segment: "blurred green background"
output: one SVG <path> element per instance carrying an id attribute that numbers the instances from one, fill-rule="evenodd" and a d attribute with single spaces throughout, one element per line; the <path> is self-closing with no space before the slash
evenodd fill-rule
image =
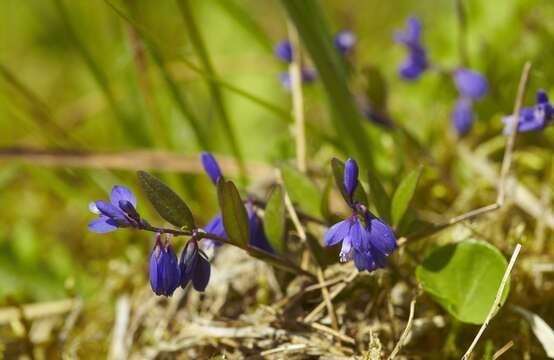
<path id="1" fill-rule="evenodd" d="M 146 273 L 146 261 L 153 241 L 147 235 L 124 230 L 103 236 L 88 232 L 87 224 L 94 216 L 86 209 L 89 201 L 105 198 L 113 184 L 126 184 L 139 194 L 139 210 L 150 218 L 156 218 L 138 190 L 132 171 L 51 167 L 6 158 L 7 149 L 15 147 L 29 149 L 81 150 L 94 153 L 136 150 L 163 150 L 195 157 L 202 149 L 233 157 L 229 134 L 203 74 L 193 70 L 200 65 L 198 55 L 176 1 L 111 1 L 112 6 L 131 17 L 150 41 L 146 47 L 140 36 L 106 1 L 3 0 L 0 6 L 0 296 L 14 295 L 23 302 L 61 298 L 74 282 L 76 292 L 86 297 L 95 296 L 113 269 L 112 260 L 123 260 L 136 265 L 136 271 Z M 451 68 L 458 66 L 458 24 L 453 0 L 399 1 L 322 1 L 332 31 L 351 29 L 359 39 L 353 61 L 358 69 L 369 64 L 379 67 L 388 82 L 390 114 L 447 168 L 455 167 L 456 190 L 473 184 L 462 163 L 453 163 L 456 139 L 450 128 L 449 113 L 457 95 L 451 81 L 435 74 L 426 74 L 413 84 L 397 78 L 397 68 L 405 56 L 404 49 L 392 41 L 393 30 L 403 28 L 408 15 L 421 16 L 424 26 L 423 38 L 432 61 Z M 272 105 L 262 105 L 219 84 L 230 123 L 245 160 L 270 164 L 294 158 L 294 144 L 290 124 L 290 94 L 281 87 L 276 75 L 287 68 L 273 56 L 273 44 L 287 36 L 285 12 L 277 1 L 233 0 L 191 1 L 193 16 L 218 78 Z M 466 1 L 469 66 L 485 74 L 491 84 L 489 96 L 477 104 L 478 122 L 469 137 L 463 141 L 472 146 L 485 143 L 494 155 L 502 136 L 500 116 L 511 112 L 521 68 L 525 60 L 532 60 L 534 66 L 526 102 L 531 105 L 537 87 L 552 91 L 554 40 L 554 3 L 550 0 Z M 337 138 L 330 117 L 321 83 L 304 87 L 309 159 L 323 168 L 332 154 L 344 157 L 327 139 L 345 143 L 349 139 Z M 396 136 L 367 122 L 364 127 L 369 137 L 379 173 L 385 182 L 396 183 L 407 163 L 417 163 L 417 156 L 396 145 Z M 166 172 L 163 177 L 187 200 L 202 225 L 216 212 L 215 194 L 205 174 L 181 174 Z M 549 174 L 553 134 L 551 128 L 543 134 L 522 137 L 519 157 L 524 175 L 534 176 L 529 186 L 540 186 L 533 181 Z M 451 207 L 457 195 L 436 187 L 424 203 L 433 211 Z M 205 143 L 199 143 L 197 133 L 201 133 Z"/>

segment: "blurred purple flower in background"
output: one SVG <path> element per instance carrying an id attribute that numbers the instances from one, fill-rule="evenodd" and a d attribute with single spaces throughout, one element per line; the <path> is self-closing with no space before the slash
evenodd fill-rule
<path id="1" fill-rule="evenodd" d="M 462 97 L 476 100 L 481 98 L 487 94 L 488 88 L 488 84 L 487 80 L 484 76 L 477 72 L 467 69 L 462 68 L 454 71 L 453 76 L 454 81 L 457 89 L 461 96 Z"/>
<path id="2" fill-rule="evenodd" d="M 473 101 L 478 100 L 485 96 L 488 91 L 488 82 L 486 78 L 478 72 L 464 68 L 456 69 L 452 74 L 453 80 L 460 96 L 451 114 L 452 124 L 459 137 L 466 135 L 471 130 L 474 121 L 473 106 Z"/>
<path id="3" fill-rule="evenodd" d="M 456 103 L 452 113 L 452 122 L 455 129 L 459 136 L 462 136 L 468 133 L 471 129 L 473 125 L 473 114 L 472 103 L 470 99 L 464 98 L 460 98 Z"/>
<path id="4" fill-rule="evenodd" d="M 191 239 L 186 245 L 182 252 L 179 262 L 180 274 L 180 284 L 183 289 L 191 281 L 194 289 L 201 292 L 204 291 L 209 281 L 211 273 L 211 265 L 205 256 L 199 248 L 196 239 Z"/>
<path id="5" fill-rule="evenodd" d="M 337 49 L 342 55 L 346 55 L 351 52 L 356 44 L 357 40 L 356 35 L 352 32 L 348 30 L 342 30 L 335 35 L 334 40 L 334 44 Z"/>
<path id="6" fill-rule="evenodd" d="M 293 58 L 293 51 L 291 43 L 287 40 L 282 40 L 275 45 L 274 49 L 274 53 L 276 56 L 278 58 L 289 65 L 292 62 Z"/>
<path id="7" fill-rule="evenodd" d="M 315 70 L 307 68 L 302 68 L 301 70 L 302 82 L 304 84 L 310 84 L 314 82 L 316 80 L 317 76 Z M 289 90 L 291 89 L 292 85 L 290 74 L 288 71 L 284 71 L 279 74 L 279 79 L 284 89 Z"/>
<path id="8" fill-rule="evenodd" d="M 409 53 L 407 58 L 403 64 L 399 69 L 400 76 L 408 80 L 416 80 L 428 67 L 426 51 L 421 44 L 421 32 L 422 26 L 420 20 L 416 17 L 410 17 L 407 22 L 407 27 L 405 31 L 396 31 L 394 37 L 397 42 L 405 45 Z"/>
<path id="9" fill-rule="evenodd" d="M 156 236 L 156 241 L 150 257 L 149 274 L 151 288 L 156 295 L 171 296 L 175 290 L 181 283 L 181 274 L 175 253 L 174 252 L 170 243 L 170 235 L 166 233 L 166 239 L 165 244 L 162 245 L 161 240 L 161 235 L 159 232 Z"/>
<path id="10" fill-rule="evenodd" d="M 362 204 L 358 203 L 352 199 L 355 190 L 358 185 L 358 167 L 356 163 L 353 159 L 348 159 L 345 165 L 343 187 L 344 191 L 347 196 L 353 213 L 351 217 L 345 220 L 339 222 L 329 228 L 324 237 L 324 242 L 325 246 L 332 246 L 337 244 L 342 241 L 340 256 L 340 261 L 345 262 L 350 260 L 354 260 L 355 265 L 360 272 L 366 270 L 371 271 L 386 266 L 386 257 L 392 254 L 397 245 L 395 236 L 391 228 L 380 219 L 375 216 Z"/>
<path id="11" fill-rule="evenodd" d="M 98 233 L 105 233 L 110 232 L 122 227 L 138 227 L 140 223 L 140 217 L 136 210 L 136 199 L 133 193 L 127 187 L 119 185 L 113 187 L 110 193 L 110 202 L 98 201 L 89 203 L 89 210 L 94 213 L 101 216 L 89 223 L 88 227 L 90 231 Z"/>
<path id="12" fill-rule="evenodd" d="M 517 130 L 519 132 L 524 132 L 541 131 L 548 125 L 551 123 L 554 113 L 554 108 L 550 103 L 547 95 L 544 90 L 538 90 L 536 94 L 536 99 L 537 103 L 535 106 L 522 108 L 519 115 L 519 120 Z M 513 115 L 502 117 L 505 126 L 504 129 L 504 134 L 509 135 L 514 118 Z"/>

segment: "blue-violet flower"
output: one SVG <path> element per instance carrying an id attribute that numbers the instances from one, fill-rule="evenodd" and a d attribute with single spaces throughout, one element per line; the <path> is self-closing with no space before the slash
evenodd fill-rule
<path id="1" fill-rule="evenodd" d="M 400 76 L 408 80 L 416 80 L 428 67 L 426 51 L 421 44 L 421 34 L 422 26 L 420 20 L 415 17 L 410 17 L 407 22 L 407 27 L 405 31 L 396 31 L 394 37 L 396 41 L 406 46 L 409 53 L 407 58 L 403 64 L 399 69 Z"/>
<path id="2" fill-rule="evenodd" d="M 150 269 L 149 273 L 151 288 L 156 295 L 171 296 L 175 290 L 181 283 L 181 273 L 176 256 L 170 243 L 170 235 L 166 233 L 166 239 L 165 244 L 162 245 L 161 240 L 161 235 L 159 232 L 156 236 L 156 241 L 150 257 Z"/>
<path id="3" fill-rule="evenodd" d="M 352 32 L 348 30 L 342 30 L 335 35 L 334 40 L 334 44 L 338 51 L 343 55 L 350 53 L 353 49 L 357 41 L 356 35 Z"/>
<path id="4" fill-rule="evenodd" d="M 537 103 L 535 106 L 522 108 L 520 112 L 517 130 L 519 132 L 524 132 L 541 131 L 552 122 L 554 112 L 554 108 L 549 101 L 548 96 L 544 90 L 539 90 L 536 94 L 536 99 Z M 504 129 L 504 134 L 509 135 L 514 118 L 513 115 L 502 117 L 505 126 Z"/>
<path id="5" fill-rule="evenodd" d="M 372 214 L 364 205 L 359 203 L 352 199 L 352 196 L 358 183 L 358 167 L 354 160 L 348 159 L 345 165 L 344 174 L 344 191 L 347 195 L 349 199 L 349 204 L 352 210 L 352 216 L 349 218 L 333 225 L 326 233 L 324 237 L 324 242 L 326 246 L 331 246 L 337 244 L 342 241 L 340 256 L 340 261 L 345 262 L 350 260 L 354 260 L 355 265 L 360 272 L 366 270 L 371 271 L 386 266 L 386 257 L 392 254 L 397 245 L 395 236 L 391 228 L 383 221 Z"/>
<path id="6" fill-rule="evenodd" d="M 88 227 L 90 231 L 98 233 L 105 233 L 110 232 L 122 227 L 138 227 L 140 224 L 140 217 L 136 210 L 137 201 L 133 193 L 127 188 L 121 185 L 117 185 L 112 188 L 110 195 L 110 202 L 102 201 L 98 201 L 89 203 L 89 210 L 94 213 L 101 216 L 89 223 Z"/>
<path id="7" fill-rule="evenodd" d="M 211 270 L 211 266 L 206 257 L 198 247 L 197 241 L 193 237 L 186 245 L 181 254 L 179 264 L 181 277 L 180 281 L 181 287 L 185 288 L 189 281 L 191 281 L 194 289 L 201 292 L 204 291 L 209 281 Z"/>
<path id="8" fill-rule="evenodd" d="M 453 76 L 454 81 L 457 89 L 461 96 L 462 97 L 476 100 L 481 98 L 487 94 L 488 88 L 488 84 L 487 80 L 484 76 L 477 72 L 469 69 L 462 68 L 454 71 Z"/>
<path id="9" fill-rule="evenodd" d="M 473 123 L 474 116 L 473 118 L 472 100 L 465 98 L 460 98 L 457 102 L 453 110 L 452 115 L 452 122 L 455 129 L 459 136 L 465 135 L 471 130 Z"/>

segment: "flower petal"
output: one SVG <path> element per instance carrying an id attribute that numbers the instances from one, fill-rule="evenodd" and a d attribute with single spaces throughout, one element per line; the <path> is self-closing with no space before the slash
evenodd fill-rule
<path id="1" fill-rule="evenodd" d="M 100 214 L 100 212 L 98 208 L 97 207 L 95 202 L 90 202 L 88 205 L 89 210 L 93 213 L 96 214 Z"/>
<path id="2" fill-rule="evenodd" d="M 161 264 L 161 280 L 162 284 L 163 294 L 167 296 L 171 296 L 177 287 L 180 285 L 181 281 L 180 270 L 178 264 L 177 258 L 171 246 L 172 245 L 167 245 L 166 249 L 163 250 L 159 260 Z"/>
<path id="3" fill-rule="evenodd" d="M 385 255 L 390 255 L 394 250 L 397 246 L 396 239 L 395 235 L 391 228 L 380 219 L 375 217 L 371 219 L 369 226 L 369 241 L 373 247 Z"/>
<path id="4" fill-rule="evenodd" d="M 355 45 L 357 40 L 355 35 L 352 31 L 344 30 L 339 32 L 335 35 L 334 42 L 335 46 L 340 53 L 344 55 L 351 51 Z"/>
<path id="5" fill-rule="evenodd" d="M 343 239 L 341 249 L 339 256 L 340 263 L 341 262 L 346 262 L 352 259 L 352 243 L 350 237 L 349 238 L 348 236 Z"/>
<path id="6" fill-rule="evenodd" d="M 547 93 L 543 90 L 538 90 L 536 94 L 537 105 L 538 104 L 549 104 L 549 101 Z"/>
<path id="7" fill-rule="evenodd" d="M 124 186 L 120 185 L 115 185 L 112 189 L 110 193 L 110 198 L 111 202 L 114 206 L 119 207 L 120 201 L 127 201 L 131 203 L 135 208 L 137 205 L 137 201 L 134 195 L 131 190 Z"/>
<path id="8" fill-rule="evenodd" d="M 106 233 L 114 231 L 118 229 L 118 226 L 109 218 L 105 216 L 100 216 L 100 217 L 90 222 L 88 225 L 89 230 L 96 233 Z"/>
<path id="9" fill-rule="evenodd" d="M 324 237 L 324 242 L 325 246 L 332 246 L 336 244 L 345 238 L 349 233 L 352 222 L 350 219 L 346 219 L 332 226 L 326 233 Z"/>
<path id="10" fill-rule="evenodd" d="M 344 189 L 350 201 L 352 201 L 352 197 L 356 188 L 358 184 L 358 174 L 359 172 L 357 164 L 353 159 L 349 158 L 346 162 L 344 168 L 344 176 L 343 181 Z"/>
<path id="11" fill-rule="evenodd" d="M 208 260 L 201 255 L 199 255 L 197 264 L 196 268 L 192 277 L 192 281 L 194 289 L 198 291 L 203 292 L 207 286 L 210 278 L 211 270 L 211 266 Z"/>
<path id="12" fill-rule="evenodd" d="M 291 63 L 293 58 L 293 50 L 290 42 L 286 40 L 282 40 L 284 41 L 281 41 L 275 46 L 274 51 L 275 55 L 281 60 L 286 63 Z"/>
<path id="13" fill-rule="evenodd" d="M 455 71 L 454 74 L 454 81 L 457 88 L 460 93 L 463 97 L 467 97 L 473 99 L 478 99 L 483 97 L 488 91 L 488 83 L 485 77 L 478 72 L 467 69 L 462 68 Z"/>
<path id="14" fill-rule="evenodd" d="M 126 217 L 122 210 L 110 203 L 102 201 L 97 201 L 95 204 L 98 209 L 101 213 L 102 214 L 114 220 L 120 221 L 124 223 L 128 222 Z"/>
<path id="15" fill-rule="evenodd" d="M 204 169 L 207 174 L 210 178 L 214 184 L 217 184 L 218 179 L 223 176 L 220 168 L 216 160 L 212 154 L 207 152 L 201 152 L 201 161 Z"/>
<path id="16" fill-rule="evenodd" d="M 462 136 L 466 134 L 471 130 L 473 123 L 473 112 L 472 107 L 471 100 L 463 98 L 459 99 L 454 108 L 451 116 L 453 125 L 455 129 L 459 136 Z"/>
<path id="17" fill-rule="evenodd" d="M 227 235 L 225 230 L 223 224 L 221 213 L 219 213 L 204 227 L 204 231 L 218 236 L 221 237 L 227 238 Z"/>

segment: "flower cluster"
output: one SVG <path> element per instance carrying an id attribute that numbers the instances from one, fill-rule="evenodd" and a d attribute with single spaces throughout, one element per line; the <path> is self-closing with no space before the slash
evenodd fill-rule
<path id="1" fill-rule="evenodd" d="M 166 240 L 162 243 L 162 231 L 158 230 L 150 258 L 149 275 L 151 287 L 155 295 L 171 296 L 179 286 L 184 288 L 191 279 L 193 286 L 197 291 L 205 291 L 210 275 L 210 264 L 205 254 L 198 249 L 197 230 L 193 230 L 193 237 L 188 241 L 183 250 L 179 262 L 171 244 L 171 235 L 166 233 Z M 92 212 L 101 215 L 87 226 L 92 231 L 98 233 L 104 233 L 113 231 L 119 228 L 153 229 L 145 220 L 141 218 L 136 209 L 137 201 L 131 190 L 121 185 L 117 185 L 110 191 L 110 202 L 98 201 L 90 203 L 89 208 Z"/>
<path id="2" fill-rule="evenodd" d="M 525 107 L 520 110 L 517 131 L 520 132 L 526 132 L 541 131 L 548 125 L 551 123 L 554 115 L 554 107 L 550 103 L 547 94 L 543 89 L 536 92 L 536 105 L 532 107 Z M 504 129 L 504 134 L 509 136 L 514 119 L 513 115 L 502 117 L 505 126 Z"/>
<path id="3" fill-rule="evenodd" d="M 252 199 L 247 199 L 245 206 L 247 211 L 250 236 L 250 245 L 261 249 L 270 253 L 275 253 L 266 237 L 262 220 L 257 214 Z M 201 161 L 205 171 L 215 185 L 219 179 L 223 176 L 220 168 L 216 160 L 211 153 L 203 152 L 201 155 Z M 223 225 L 223 221 L 221 213 L 218 213 L 204 228 L 205 232 L 213 234 L 223 238 L 228 238 Z M 204 241 L 204 248 L 208 248 L 217 247 L 222 245 L 220 242 L 209 239 Z"/>
<path id="4" fill-rule="evenodd" d="M 342 30 L 337 33 L 334 38 L 334 45 L 341 55 L 346 56 L 353 52 L 357 39 L 355 35 L 350 31 L 346 30 Z M 282 40 L 275 45 L 274 50 L 275 56 L 283 62 L 287 64 L 291 64 L 293 60 L 293 48 L 291 44 L 288 40 Z M 317 76 L 315 70 L 306 66 L 302 66 L 301 71 L 302 82 L 306 84 L 314 82 Z M 291 88 L 291 81 L 290 74 L 288 71 L 284 71 L 279 74 L 280 82 L 285 89 L 290 90 Z"/>
<path id="5" fill-rule="evenodd" d="M 396 31 L 394 37 L 396 41 L 406 46 L 408 53 L 408 57 L 399 69 L 399 75 L 408 80 L 415 80 L 428 68 L 428 64 L 426 51 L 421 44 L 421 34 L 422 26 L 420 20 L 414 17 L 410 17 L 407 22 L 407 29 L 404 31 Z"/>
<path id="6" fill-rule="evenodd" d="M 325 246 L 331 246 L 337 244 L 342 241 L 340 256 L 340 261 L 345 262 L 353 259 L 355 264 L 359 271 L 369 270 L 370 271 L 386 266 L 386 259 L 394 250 L 397 247 L 396 238 L 392 230 L 385 222 L 374 215 L 369 211 L 365 205 L 361 204 L 354 199 L 354 193 L 357 186 L 361 186 L 358 180 L 358 167 L 356 163 L 353 159 L 348 159 L 345 165 L 344 172 L 344 178 L 343 188 L 346 195 L 348 204 L 353 212 L 351 217 L 335 224 L 327 231 L 324 237 Z"/>
<path id="7" fill-rule="evenodd" d="M 484 76 L 473 70 L 464 68 L 460 68 L 450 72 L 455 86 L 459 93 L 459 97 L 453 109 L 451 116 L 453 126 L 459 136 L 462 136 L 468 133 L 472 127 L 474 121 L 473 106 L 473 102 L 480 99 L 485 96 L 488 90 L 488 82 Z M 394 40 L 406 46 L 408 50 L 408 57 L 399 70 L 400 76 L 407 80 L 415 80 L 427 69 L 432 68 L 427 57 L 427 53 L 421 42 L 421 34 L 422 26 L 421 22 L 418 18 L 412 17 L 408 19 L 406 31 L 396 31 Z"/>

